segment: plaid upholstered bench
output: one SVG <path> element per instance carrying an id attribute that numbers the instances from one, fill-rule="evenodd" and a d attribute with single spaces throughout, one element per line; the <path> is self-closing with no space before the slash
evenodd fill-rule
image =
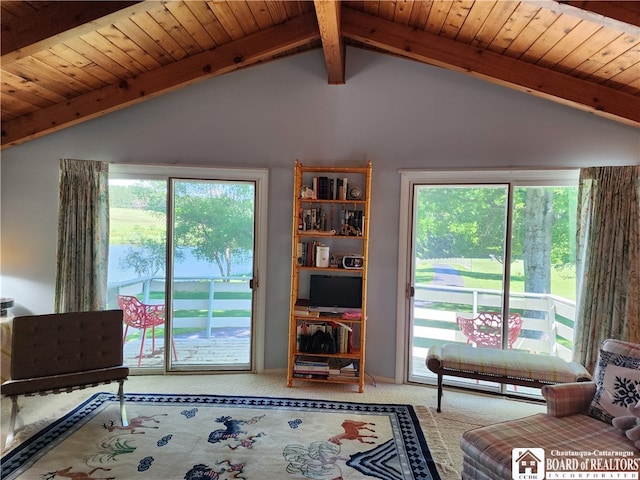
<path id="1" fill-rule="evenodd" d="M 477 348 L 465 345 L 455 344 L 445 344 L 441 346 L 431 346 L 425 363 L 429 369 L 438 375 L 438 400 L 437 411 L 441 412 L 441 403 L 443 392 L 443 379 L 445 375 L 538 388 L 551 384 L 587 381 L 591 380 L 591 375 L 583 366 L 575 362 L 568 362 L 557 357 L 538 355 L 517 351 L 488 348 Z"/>

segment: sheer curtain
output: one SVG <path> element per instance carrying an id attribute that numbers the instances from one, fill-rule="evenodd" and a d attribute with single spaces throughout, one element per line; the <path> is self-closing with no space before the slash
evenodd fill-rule
<path id="1" fill-rule="evenodd" d="M 108 261 L 108 231 L 109 227 L 108 206 L 108 163 L 104 162 L 63 159 L 60 163 L 59 192 L 57 265 L 56 277 L 55 312 L 87 311 L 104 309 L 106 305 Z"/>
<path id="2" fill-rule="evenodd" d="M 620 167 L 594 167 L 581 169 L 578 196 L 577 273 L 578 292 L 574 348 L 574 359 L 593 372 L 600 344 L 607 338 L 611 338 L 640 343 L 640 244 L 640 166 L 624 166 Z"/>

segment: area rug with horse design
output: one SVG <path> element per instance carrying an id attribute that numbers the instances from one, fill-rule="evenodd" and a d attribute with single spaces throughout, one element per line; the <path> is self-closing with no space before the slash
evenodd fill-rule
<path id="1" fill-rule="evenodd" d="M 170 479 L 321 480 L 346 480 L 362 478 L 440 480 L 413 406 L 400 404 L 372 404 L 283 398 L 199 395 L 127 394 L 126 400 L 129 425 L 124 428 L 120 422 L 118 398 L 112 394 L 98 393 L 5 455 L 1 460 L 2 479 L 26 479 L 49 480 L 66 478 L 92 480 Z"/>

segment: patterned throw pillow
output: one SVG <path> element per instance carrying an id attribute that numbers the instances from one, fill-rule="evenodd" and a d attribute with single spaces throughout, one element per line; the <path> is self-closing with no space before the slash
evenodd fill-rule
<path id="1" fill-rule="evenodd" d="M 640 395 L 636 390 L 636 385 L 640 385 L 640 359 L 626 356 L 601 350 L 594 378 L 597 385 L 597 389 L 588 411 L 589 415 L 610 423 L 614 417 L 628 415 L 627 406 L 640 401 Z"/>

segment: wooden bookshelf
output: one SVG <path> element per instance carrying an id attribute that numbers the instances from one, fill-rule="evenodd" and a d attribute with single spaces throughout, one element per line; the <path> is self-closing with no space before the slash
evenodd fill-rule
<path id="1" fill-rule="evenodd" d="M 367 275 L 372 163 L 361 166 L 339 167 L 307 166 L 296 160 L 294 170 L 292 231 L 291 286 L 287 385 L 292 388 L 294 381 L 330 382 L 358 386 L 359 392 L 364 392 L 367 309 Z M 311 275 L 321 275 L 359 277 L 362 283 L 361 308 L 331 313 L 309 312 L 308 302 Z"/>

